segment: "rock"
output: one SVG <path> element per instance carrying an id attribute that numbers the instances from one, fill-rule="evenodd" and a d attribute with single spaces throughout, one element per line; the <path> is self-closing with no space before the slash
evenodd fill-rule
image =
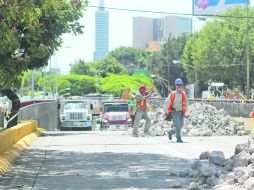
<path id="1" fill-rule="evenodd" d="M 181 181 L 177 180 L 172 180 L 170 183 L 170 187 L 173 188 L 178 188 L 182 187 Z"/>
<path id="2" fill-rule="evenodd" d="M 193 183 L 190 183 L 189 190 L 199 190 L 200 188 L 199 189 L 199 184 L 195 182 L 191 182 Z"/>
<path id="3" fill-rule="evenodd" d="M 254 144 L 251 144 L 249 148 L 249 153 L 252 155 L 254 152 Z"/>
<path id="4" fill-rule="evenodd" d="M 205 151 L 201 153 L 199 157 L 200 160 L 208 160 L 209 156 L 210 156 L 210 152 L 206 151 Z"/>
<path id="5" fill-rule="evenodd" d="M 254 178 L 252 177 L 248 179 L 247 179 L 244 184 L 244 186 L 246 189 L 247 190 L 253 190 L 254 188 Z"/>
<path id="6" fill-rule="evenodd" d="M 213 151 L 209 156 L 209 163 L 210 163 L 220 166 L 224 165 L 225 157 L 223 152 L 221 151 Z"/>
<path id="7" fill-rule="evenodd" d="M 215 186 L 218 180 L 219 179 L 214 176 L 210 176 L 212 177 L 207 178 L 206 183 L 210 186 Z"/>
<path id="8" fill-rule="evenodd" d="M 242 124 L 233 120 L 224 110 L 218 110 L 213 106 L 202 103 L 194 103 L 189 106 L 187 115 L 190 117 L 185 118 L 184 125 L 182 132 L 184 136 L 206 136 L 237 135 L 241 135 L 246 134 Z M 173 128 L 173 121 L 165 121 L 164 111 L 161 107 L 152 112 L 148 113 L 151 119 L 152 124 L 150 130 L 151 136 L 161 136 L 166 135 L 166 131 Z M 144 120 L 142 120 L 139 130 L 141 134 L 144 130 Z M 130 129 L 129 133 L 132 133 L 132 129 Z"/>
<path id="9" fill-rule="evenodd" d="M 249 154 L 245 152 L 242 152 L 238 154 L 233 157 L 233 167 L 243 167 L 247 166 L 250 158 L 250 155 Z"/>
<path id="10" fill-rule="evenodd" d="M 212 176 L 216 174 L 216 170 L 213 166 L 207 165 L 203 165 L 205 164 L 201 165 L 198 169 L 198 176 L 203 177 L 201 176 L 205 177 L 209 177 Z"/>
<path id="11" fill-rule="evenodd" d="M 235 150 L 235 154 L 238 154 L 243 151 L 247 149 L 247 144 L 238 144 L 237 146 L 236 144 Z"/>

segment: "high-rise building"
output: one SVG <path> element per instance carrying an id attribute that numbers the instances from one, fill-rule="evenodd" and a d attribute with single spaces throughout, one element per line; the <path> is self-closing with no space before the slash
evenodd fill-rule
<path id="1" fill-rule="evenodd" d="M 175 16 L 166 16 L 163 20 L 164 26 L 163 37 L 163 41 L 166 41 L 169 36 L 170 35 L 176 37 L 183 33 L 187 33 L 191 34 L 192 32 L 192 19 L 187 17 Z"/>
<path id="2" fill-rule="evenodd" d="M 135 48 L 148 49 L 157 49 L 157 45 L 161 42 L 165 41 L 168 39 L 169 35 L 177 37 L 178 36 L 182 33 L 192 33 L 192 20 L 191 18 L 176 16 L 167 16 L 163 18 L 135 17 L 133 19 L 133 47 Z M 153 48 L 150 48 L 152 44 Z M 158 42 L 157 44 L 154 42 Z"/>
<path id="3" fill-rule="evenodd" d="M 104 0 L 100 0 L 99 9 L 95 14 L 95 45 L 94 60 L 103 59 L 108 52 L 109 48 L 109 15 L 107 11 L 105 11 L 104 4 Z"/>
<path id="4" fill-rule="evenodd" d="M 152 18 L 142 17 L 134 17 L 133 20 L 133 47 L 136 48 L 140 48 L 142 49 L 146 48 L 147 41 L 148 42 L 153 40 L 153 20 Z"/>

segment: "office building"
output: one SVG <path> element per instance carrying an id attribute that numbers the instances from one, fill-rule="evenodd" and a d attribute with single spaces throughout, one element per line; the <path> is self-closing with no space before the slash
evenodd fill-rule
<path id="1" fill-rule="evenodd" d="M 163 18 L 135 17 L 133 19 L 133 47 L 135 48 L 148 49 L 146 50 L 154 49 L 152 50 L 158 49 L 159 51 L 159 47 L 158 44 L 160 44 L 168 39 L 169 35 L 176 37 L 178 36 L 182 33 L 192 33 L 192 20 L 191 18 L 176 16 L 167 16 Z"/>
<path id="2" fill-rule="evenodd" d="M 95 45 L 94 60 L 96 60 L 103 59 L 106 55 L 108 53 L 109 47 L 109 15 L 107 11 L 105 11 L 104 4 L 104 0 L 100 0 L 99 9 L 95 14 Z"/>

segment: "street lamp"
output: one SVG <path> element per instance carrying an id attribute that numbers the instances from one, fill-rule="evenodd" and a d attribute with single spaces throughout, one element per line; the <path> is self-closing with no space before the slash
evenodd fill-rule
<path id="1" fill-rule="evenodd" d="M 65 91 L 70 91 L 70 88 L 66 88 L 57 92 L 57 96 L 61 93 Z M 68 94 L 67 92 L 66 94 Z M 69 92 L 69 94 L 70 94 L 70 93 Z"/>

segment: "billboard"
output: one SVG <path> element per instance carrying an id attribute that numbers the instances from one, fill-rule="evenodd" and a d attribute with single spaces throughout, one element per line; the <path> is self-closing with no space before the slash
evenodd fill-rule
<path id="1" fill-rule="evenodd" d="M 207 16 L 218 15 L 223 13 L 228 9 L 235 6 L 245 6 L 249 5 L 250 1 L 251 0 L 193 0 L 193 15 L 196 16 Z"/>

